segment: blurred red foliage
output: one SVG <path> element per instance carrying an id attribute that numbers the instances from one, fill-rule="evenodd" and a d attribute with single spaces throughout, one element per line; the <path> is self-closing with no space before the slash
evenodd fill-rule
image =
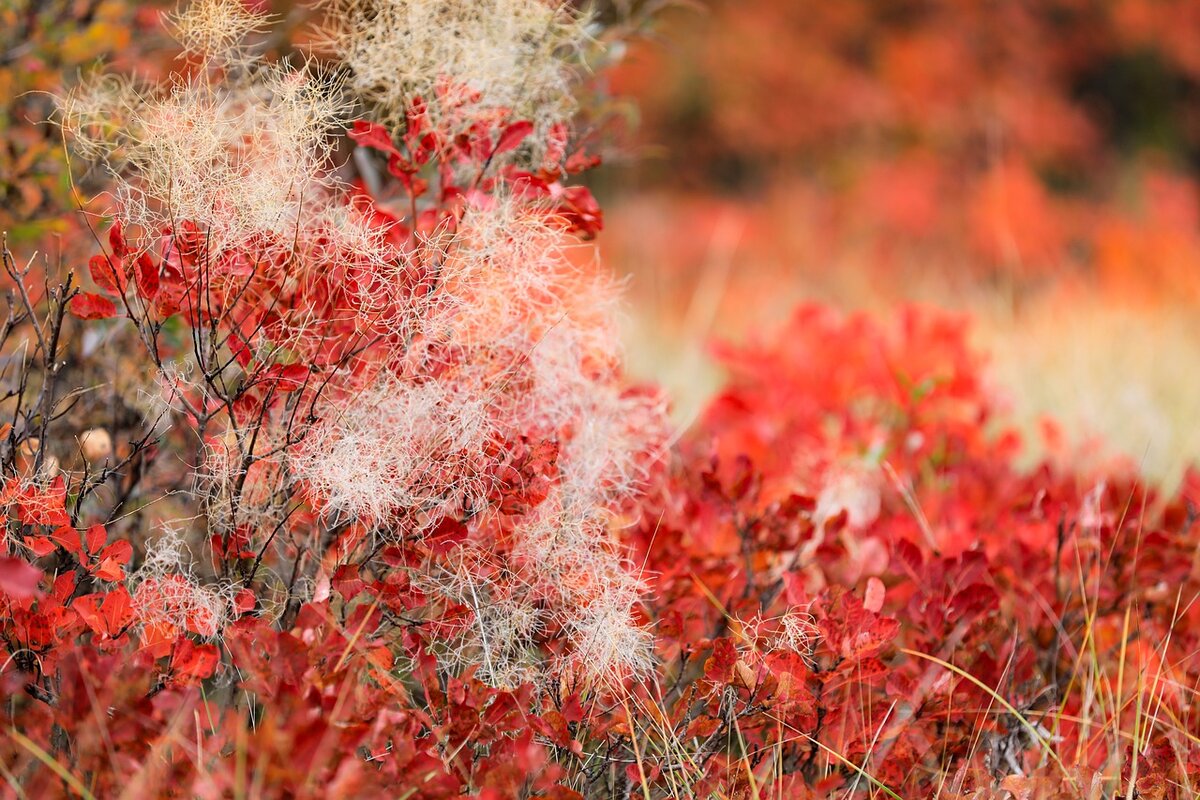
<path id="1" fill-rule="evenodd" d="M 1200 257 L 1194 169 L 1200 162 L 1200 58 L 1200 12 L 1189 2 L 1058 0 L 1046 3 L 905 2 L 883 4 L 862 0 L 834 4 L 713 0 L 666 15 L 661 41 L 634 48 L 615 73 L 613 87 L 639 98 L 643 116 L 637 139 L 666 153 L 640 166 L 639 187 L 662 190 L 671 229 L 687 230 L 691 241 L 705 242 L 709 226 L 698 230 L 682 220 L 698 211 L 696 193 L 731 196 L 768 232 L 744 235 L 742 257 L 748 263 L 773 265 L 781 278 L 837 269 L 815 247 L 841 256 L 869 251 L 854 267 L 888 283 L 892 296 L 907 296 L 904 283 L 920 273 L 976 281 L 1001 275 L 1025 292 L 1050 280 L 1097 282 L 1116 297 L 1134 287 L 1139 298 L 1200 300 L 1195 270 L 1189 267 Z M 681 263 L 687 246 L 673 240 L 649 243 L 626 258 L 631 263 Z M 788 248 L 784 230 L 813 228 L 819 241 Z"/>

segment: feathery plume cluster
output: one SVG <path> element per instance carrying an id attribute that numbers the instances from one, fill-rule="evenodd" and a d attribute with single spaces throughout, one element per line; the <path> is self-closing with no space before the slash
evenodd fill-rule
<path id="1" fill-rule="evenodd" d="M 301 447 L 292 454 L 290 465 L 296 476 L 308 482 L 326 509 L 345 517 L 384 522 L 402 518 L 411 524 L 432 525 L 445 516 L 468 514 L 483 506 L 487 491 L 482 460 L 485 447 L 495 430 L 485 398 L 472 390 L 472 386 L 443 381 L 412 382 L 384 374 L 374 385 L 352 397 L 340 397 L 326 409 L 326 418 L 309 431 Z"/>
<path id="2" fill-rule="evenodd" d="M 125 128 L 131 110 L 139 108 L 143 102 L 142 89 L 137 82 L 125 76 L 102 72 L 92 75 L 59 100 L 62 128 L 70 134 L 72 149 L 77 155 L 90 162 L 98 162 L 106 166 L 119 166 L 122 147 L 127 139 Z"/>
<path id="3" fill-rule="evenodd" d="M 446 248 L 444 266 L 446 294 L 450 301 L 442 314 L 433 319 L 451 329 L 458 343 L 469 346 L 503 339 L 518 331 L 538 337 L 546 331 L 534 329 L 534 324 L 551 325 L 570 314 L 569 302 L 581 287 L 582 277 L 570 258 L 579 243 L 556 216 L 540 206 L 505 193 L 467 208 Z M 593 298 L 603 303 L 603 295 L 598 293 Z"/>
<path id="4" fill-rule="evenodd" d="M 134 617 L 141 626 L 157 629 L 161 637 L 168 631 L 193 633 L 208 639 L 220 636 L 228 618 L 233 593 L 202 585 L 194 576 L 188 563 L 187 548 L 179 531 L 167 529 L 149 547 L 143 563 L 131 579 L 133 587 L 131 599 Z"/>
<path id="5" fill-rule="evenodd" d="M 820 630 L 812 614 L 803 610 L 790 608 L 778 619 L 779 625 L 774 644 L 776 648 L 801 655 L 807 658 L 811 655 L 818 641 L 820 634 Z"/>
<path id="6" fill-rule="evenodd" d="M 443 662 L 457 669 L 474 668 L 476 677 L 492 686 L 511 688 L 527 683 L 538 684 L 544 667 L 538 643 L 549 621 L 545 609 L 538 607 L 530 591 L 514 591 L 520 581 L 510 574 L 504 576 L 497 555 L 478 546 L 466 545 L 418 580 L 424 588 L 468 610 L 468 618 L 454 625 L 443 625 L 441 638 L 444 644 Z"/>
<path id="7" fill-rule="evenodd" d="M 641 600 L 643 587 L 632 581 L 622 581 L 618 586 L 605 586 L 589 605 L 579 608 L 569 621 L 568 637 L 572 647 L 567 660 L 575 675 L 580 675 L 603 687 L 618 686 L 629 677 L 642 675 L 653 665 L 652 637 L 649 631 L 634 621 L 634 608 Z"/>
<path id="8" fill-rule="evenodd" d="M 112 174 L 117 205 L 127 225 L 138 226 L 151 238 L 188 220 L 203 230 L 211 250 L 220 252 L 247 244 L 257 235 L 285 237 L 297 231 L 310 203 L 316 207 L 333 186 L 328 160 L 333 142 L 329 132 L 342 113 L 342 102 L 331 86 L 299 71 L 272 66 L 257 68 L 242 76 L 223 76 L 220 88 L 214 85 L 215 76 L 206 71 L 190 79 L 179 78 L 167 86 L 140 89 L 119 85 L 107 77 L 71 96 L 63 105 L 64 124 L 89 153 L 98 153 Z M 95 120 L 118 120 L 114 127 L 96 125 Z"/>
<path id="9" fill-rule="evenodd" d="M 177 234 L 188 225 L 202 237 L 214 275 L 231 269 L 235 253 L 247 254 L 260 272 L 286 263 L 293 276 L 304 270 L 323 270 L 371 261 L 382 265 L 396 256 L 385 236 L 347 206 L 346 189 L 336 177 L 333 153 L 350 104 L 339 82 L 306 63 L 298 67 L 256 60 L 247 55 L 246 38 L 263 27 L 265 20 L 236 0 L 199 0 L 172 17 L 173 28 L 186 52 L 203 56 L 201 68 L 186 76 L 177 74 L 161 85 L 143 85 L 104 73 L 85 81 L 62 101 L 59 116 L 79 155 L 100 165 L 110 173 L 115 209 L 130 235 L 139 230 L 146 249 L 165 233 Z"/>
<path id="10" fill-rule="evenodd" d="M 448 632 L 445 659 L 450 666 L 474 668 L 476 677 L 495 686 L 511 687 L 521 683 L 538 683 L 548 670 L 552 675 L 565 672 L 602 689 L 612 689 L 628 678 L 642 674 L 653 664 L 651 633 L 637 622 L 636 608 L 645 591 L 612 535 L 602 524 L 582 526 L 552 515 L 557 504 L 553 495 L 519 528 L 513 553 L 470 545 L 455 553 L 451 560 L 421 578 L 422 586 L 467 609 L 470 619 Z M 555 638 L 570 645 L 562 655 L 548 659 L 544 645 Z"/>
<path id="11" fill-rule="evenodd" d="M 547 497 L 501 525 L 511 533 L 485 559 L 479 554 L 424 577 L 431 589 L 472 611 L 473 623 L 454 637 L 447 659 L 454 664 L 475 667 L 480 678 L 501 686 L 528 679 L 548 636 L 563 635 L 572 652 L 552 669 L 570 665 L 574 672 L 602 683 L 643 670 L 649 662 L 649 635 L 635 623 L 633 610 L 642 587 L 625 560 L 614 526 L 663 455 L 668 435 L 663 397 L 623 387 L 615 326 L 616 292 L 611 282 L 586 274 L 572 258 L 576 241 L 556 215 L 509 194 L 465 208 L 453 231 L 443 231 L 426 242 L 427 264 L 436 262 L 440 284 L 426 296 L 418 337 L 409 339 L 400 374 L 384 374 L 373 387 L 330 401 L 323 417 L 292 456 L 290 470 L 308 484 L 328 512 L 365 519 L 400 536 L 427 531 L 443 517 L 477 518 L 485 538 L 493 515 L 481 514 L 496 491 L 502 450 L 492 446 L 514 436 L 557 444 Z"/>
<path id="12" fill-rule="evenodd" d="M 168 15 L 168 21 L 172 34 L 181 46 L 181 56 L 193 56 L 204 60 L 216 59 L 225 63 L 239 62 L 246 54 L 245 47 L 250 36 L 265 31 L 269 20 L 252 11 L 243 0 L 193 0 L 179 13 Z"/>
<path id="13" fill-rule="evenodd" d="M 232 426 L 219 438 L 209 438 L 203 450 L 204 459 L 194 474 L 195 494 L 204 499 L 204 509 L 209 534 L 228 534 L 241 525 L 251 524 L 257 528 L 268 527 L 278 521 L 283 509 L 276 499 L 278 493 L 287 488 L 290 479 L 283 460 L 277 454 L 285 450 L 284 431 L 275 425 L 266 425 L 251 431 L 240 431 Z"/>
<path id="14" fill-rule="evenodd" d="M 484 0 L 475 3 L 416 0 L 331 0 L 326 37 L 331 48 L 352 71 L 352 89 L 378 107 L 383 120 L 402 121 L 414 98 L 430 98 L 455 86 L 479 95 L 482 109 L 503 109 L 518 118 L 535 122 L 539 131 L 569 119 L 576 107 L 572 89 L 579 56 L 589 41 L 587 16 L 560 0 Z"/>

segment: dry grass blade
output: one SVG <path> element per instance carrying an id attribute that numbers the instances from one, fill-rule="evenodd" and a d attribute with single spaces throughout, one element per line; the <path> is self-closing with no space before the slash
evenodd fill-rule
<path id="1" fill-rule="evenodd" d="M 29 752 L 49 769 L 57 775 L 77 794 L 85 800 L 96 800 L 91 791 L 79 781 L 77 777 L 72 774 L 48 753 L 22 733 L 14 729 L 10 729 L 9 734 L 20 746 Z"/>
<path id="2" fill-rule="evenodd" d="M 1077 783 L 1051 745 L 1034 725 L 1019 711 L 993 689 L 974 676 L 957 666 L 934 656 L 905 648 L 899 648 L 902 653 L 932 662 L 971 682 L 1009 712 L 1025 729 L 1057 766 L 1064 777 L 1073 788 L 1078 789 Z"/>

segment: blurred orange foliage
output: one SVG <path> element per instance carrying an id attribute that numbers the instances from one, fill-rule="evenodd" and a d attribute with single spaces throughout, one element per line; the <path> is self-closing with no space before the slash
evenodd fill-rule
<path id="1" fill-rule="evenodd" d="M 741 246 L 764 251 L 784 276 L 835 270 L 848 254 L 869 254 L 861 267 L 902 297 L 914 274 L 968 273 L 971 281 L 1004 279 L 1017 294 L 1052 281 L 1095 283 L 1122 295 L 1200 300 L 1194 265 L 1200 257 L 1194 167 L 1200 160 L 1200 6 L 1187 2 L 1064 0 L 1034 3 L 987 3 L 950 0 L 886 3 L 857 0 L 835 3 L 711 0 L 699 11 L 690 7 L 665 17 L 664 40 L 633 50 L 613 79 L 616 90 L 638 96 L 643 110 L 642 143 L 670 145 L 666 161 L 647 160 L 637 181 L 664 192 L 676 222 L 691 221 L 709 203 L 698 194 L 769 196 L 770 201 L 738 205 L 750 219 Z M 796 226 L 814 227 L 819 242 L 805 242 L 803 255 L 788 251 L 786 241 Z M 663 242 L 642 259 L 676 261 L 685 242 Z M 686 237 L 704 242 L 703 227 L 679 226 Z M 814 258 L 821 249 L 837 258 Z"/>
<path id="2" fill-rule="evenodd" d="M 59 128 L 49 123 L 56 107 L 54 97 L 82 73 L 103 62 L 128 72 L 152 54 L 160 3 L 128 3 L 122 0 L 8 0 L 0 6 L 0 228 L 15 242 L 37 242 L 50 233 L 68 231 L 70 210 L 75 207 Z M 129 46 L 135 35 L 146 37 L 137 49 Z"/>

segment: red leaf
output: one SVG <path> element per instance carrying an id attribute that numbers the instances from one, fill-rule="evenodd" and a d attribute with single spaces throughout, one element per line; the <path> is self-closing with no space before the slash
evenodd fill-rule
<path id="1" fill-rule="evenodd" d="M 388 169 L 393 176 L 397 177 L 412 198 L 420 197 L 428 191 L 428 182 L 416 176 L 417 167 L 397 154 L 389 158 Z"/>
<path id="2" fill-rule="evenodd" d="M 466 540 L 468 533 L 468 527 L 460 521 L 450 518 L 444 518 L 429 535 L 430 551 L 435 555 L 441 555 L 449 552 Z"/>
<path id="3" fill-rule="evenodd" d="M 116 219 L 113 223 L 109 231 L 109 237 L 110 247 L 115 257 L 121 259 L 128 255 L 129 249 L 123 233 L 123 225 L 120 219 Z"/>
<path id="4" fill-rule="evenodd" d="M 37 557 L 43 557 L 55 551 L 56 546 L 50 538 L 45 536 L 29 536 L 24 539 L 26 544 Z"/>
<path id="5" fill-rule="evenodd" d="M 712 657 L 706 660 L 704 667 L 705 678 L 719 684 L 727 683 L 731 677 L 734 666 L 737 660 L 737 653 L 731 640 L 727 638 L 721 638 L 714 642 Z"/>
<path id="6" fill-rule="evenodd" d="M 852 637 L 847 637 L 843 647 L 843 655 L 849 660 L 860 660 L 879 652 L 890 644 L 900 630 L 899 622 L 891 618 L 881 617 L 872 624 L 859 631 Z"/>
<path id="7" fill-rule="evenodd" d="M 412 145 L 413 153 L 415 162 L 422 165 L 428 163 L 433 154 L 437 151 L 440 145 L 438 137 L 435 132 L 428 132 L 416 139 L 415 145 Z"/>
<path id="8" fill-rule="evenodd" d="M 82 596 L 76 599 L 72 607 L 89 628 L 99 635 L 106 638 L 117 638 L 132 621 L 133 617 L 131 598 L 128 592 L 122 585 L 107 594 L 98 593 Z"/>
<path id="9" fill-rule="evenodd" d="M 111 318 L 117 315 L 116 307 L 110 299 L 98 294 L 82 292 L 71 299 L 68 305 L 72 314 L 81 319 L 88 320 Z"/>
<path id="10" fill-rule="evenodd" d="M 409 101 L 407 113 L 406 112 L 407 123 L 406 136 L 416 137 L 420 136 L 425 127 L 428 105 L 421 95 L 414 95 Z"/>
<path id="11" fill-rule="evenodd" d="M 809 601 L 808 595 L 804 587 L 804 580 L 802 575 L 793 571 L 788 571 L 783 577 L 785 597 L 789 605 L 800 607 L 805 606 Z"/>
<path id="12" fill-rule="evenodd" d="M 869 612 L 877 613 L 881 610 L 885 596 L 885 588 L 882 582 L 878 578 L 873 576 L 868 581 L 864 599 L 864 608 Z"/>
<path id="13" fill-rule="evenodd" d="M 584 186 L 572 186 L 561 190 L 562 203 L 557 211 L 568 222 L 571 231 L 577 233 L 585 240 L 591 240 L 603 227 L 603 213 L 589 189 Z"/>
<path id="14" fill-rule="evenodd" d="M 995 590 L 985 584 L 979 583 L 973 583 L 956 593 L 948 604 L 947 613 L 950 618 L 955 621 L 964 620 L 969 621 L 997 605 L 998 599 Z"/>
<path id="15" fill-rule="evenodd" d="M 331 580 L 333 588 L 341 595 L 344 600 L 350 600 L 365 589 L 365 585 L 359 575 L 359 569 L 357 565 L 351 564 L 345 564 L 340 566 L 335 570 Z"/>
<path id="16" fill-rule="evenodd" d="M 64 549 L 81 557 L 83 556 L 80 533 L 68 525 L 63 525 L 52 532 L 50 535 L 51 540 Z"/>
<path id="17" fill-rule="evenodd" d="M 138 291 L 144 300 L 153 301 L 159 292 L 159 269 L 153 262 L 148 254 L 143 254 L 137 261 L 135 272 L 135 280 Z"/>
<path id="18" fill-rule="evenodd" d="M 389 158 L 387 166 L 389 172 L 398 178 L 411 180 L 412 173 L 416 172 L 418 168 L 407 159 L 398 153 L 395 153 Z"/>
<path id="19" fill-rule="evenodd" d="M 528 121 L 518 121 L 507 126 L 500 135 L 493 153 L 496 155 L 516 149 L 534 130 L 533 124 Z"/>
<path id="20" fill-rule="evenodd" d="M 363 120 L 356 120 L 353 127 L 348 133 L 349 138 L 361 146 L 377 149 L 387 153 L 397 154 L 398 152 L 387 129 L 382 125 Z"/>
<path id="21" fill-rule="evenodd" d="M 45 490 L 33 485 L 28 485 L 21 489 L 17 502 L 19 519 L 23 524 L 32 525 L 63 526 L 69 523 L 70 519 L 65 510 L 66 488 L 60 475 Z"/>
<path id="22" fill-rule="evenodd" d="M 563 718 L 567 723 L 580 722 L 584 718 L 585 713 L 579 699 L 578 693 L 572 693 L 564 703 L 561 711 Z"/>
<path id="23" fill-rule="evenodd" d="M 310 373 L 308 366 L 297 364 L 284 366 L 279 372 L 279 391 L 284 392 L 289 392 L 297 390 L 301 388 L 307 380 Z"/>
<path id="24" fill-rule="evenodd" d="M 103 548 L 97 556 L 101 559 L 112 559 L 117 563 L 121 565 L 127 565 L 132 556 L 133 552 L 132 544 L 125 540 L 117 540 Z"/>
<path id="25" fill-rule="evenodd" d="M 104 545 L 107 539 L 107 534 L 103 525 L 97 524 L 89 527 L 83 537 L 87 554 L 98 554 L 100 550 Z"/>
<path id="26" fill-rule="evenodd" d="M 256 603 L 256 599 L 254 593 L 249 589 L 241 589 L 235 596 L 233 604 L 235 611 L 240 614 L 244 614 L 253 611 Z"/>
<path id="27" fill-rule="evenodd" d="M 251 393 L 246 393 L 234 401 L 232 410 L 235 420 L 242 421 L 252 420 L 258 418 L 263 407 L 260 399 Z"/>
<path id="28" fill-rule="evenodd" d="M 211 676 L 219 660 L 219 652 L 213 644 L 196 645 L 188 637 L 182 637 L 177 640 L 171 660 L 171 671 L 176 682 L 186 685 Z"/>
<path id="29" fill-rule="evenodd" d="M 178 635 L 178 630 L 173 625 L 165 624 L 141 624 L 138 634 L 140 641 L 140 651 L 148 653 L 151 658 L 156 659 L 167 656 L 171 653 L 174 641 Z"/>
<path id="30" fill-rule="evenodd" d="M 685 734 L 684 739 L 690 739 L 694 738 L 701 739 L 705 739 L 713 734 L 720 726 L 720 719 L 709 716 L 700 716 L 690 723 Z"/>
<path id="31" fill-rule="evenodd" d="M 93 281 L 101 288 L 110 293 L 119 295 L 124 293 L 127 283 L 124 267 L 120 258 L 114 257 L 110 258 L 101 254 L 92 256 L 88 263 L 89 271 Z"/>
<path id="32" fill-rule="evenodd" d="M 124 574 L 120 564 L 115 560 L 111 558 L 103 558 L 89 569 L 89 572 L 98 579 L 109 582 L 116 582 L 123 579 Z"/>
<path id="33" fill-rule="evenodd" d="M 164 264 L 157 280 L 157 289 L 154 294 L 154 299 L 159 315 L 165 318 L 172 316 L 180 311 L 183 305 L 187 287 L 183 274 L 178 268 L 170 264 Z"/>
<path id="34" fill-rule="evenodd" d="M 133 620 L 133 614 L 131 598 L 125 587 L 121 586 L 108 593 L 102 606 L 102 612 L 106 622 L 113 636 L 118 634 Z"/>
<path id="35" fill-rule="evenodd" d="M 908 539 L 900 539 L 895 542 L 894 549 L 894 555 L 898 562 L 903 565 L 913 579 L 919 578 L 924 564 L 924 558 L 919 548 Z"/>
<path id="36" fill-rule="evenodd" d="M 587 154 L 581 147 L 568 158 L 564 166 L 564 170 L 568 173 L 573 174 L 588 170 L 599 166 L 601 162 L 601 156 Z"/>
<path id="37" fill-rule="evenodd" d="M 641 784 L 643 775 L 647 784 L 653 783 L 658 777 L 662 768 L 661 762 L 656 762 L 648 769 L 641 767 L 636 763 L 628 764 L 625 770 L 627 778 L 631 786 L 635 787 Z"/>
<path id="38" fill-rule="evenodd" d="M 564 748 L 569 748 L 572 740 L 572 734 L 564 717 L 557 711 L 553 709 L 548 709 L 539 717 L 533 717 L 529 720 L 532 726 L 558 746 Z"/>
<path id="39" fill-rule="evenodd" d="M 248 367 L 252 360 L 253 354 L 247 345 L 246 342 L 234 333 L 230 333 L 228 339 L 228 345 L 235 359 L 240 366 L 244 368 Z"/>
<path id="40" fill-rule="evenodd" d="M 552 787 L 540 796 L 545 800 L 584 800 L 584 796 L 575 790 L 560 784 Z"/>
<path id="41" fill-rule="evenodd" d="M 15 599 L 22 599 L 34 596 L 38 593 L 38 585 L 42 575 L 42 571 L 20 559 L 6 557 L 0 559 L 0 591 Z"/>
<path id="42" fill-rule="evenodd" d="M 310 373 L 309 367 L 301 364 L 293 364 L 291 365 L 276 365 L 264 373 L 263 379 L 267 382 L 275 381 L 277 391 L 284 393 L 296 391 L 304 385 Z"/>
<path id="43" fill-rule="evenodd" d="M 6 508 L 22 494 L 22 488 L 20 480 L 16 478 L 11 478 L 5 482 L 2 490 L 0 490 L 0 507 Z M 5 427 L 11 428 L 10 423 L 5 423 Z"/>
<path id="44" fill-rule="evenodd" d="M 75 572 L 66 572 L 58 575 L 54 581 L 51 590 L 51 596 L 59 603 L 65 603 L 74 591 L 77 583 Z"/>

